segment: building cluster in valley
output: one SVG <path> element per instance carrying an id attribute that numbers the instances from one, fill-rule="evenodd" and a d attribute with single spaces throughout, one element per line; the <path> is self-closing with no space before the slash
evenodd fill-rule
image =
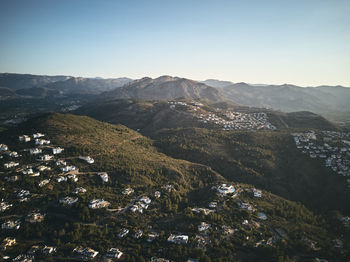
<path id="1" fill-rule="evenodd" d="M 312 131 L 305 132 L 293 133 L 294 140 L 297 148 L 304 154 L 308 155 L 310 158 L 319 159 L 323 160 L 325 166 L 329 168 L 339 175 L 343 176 L 347 178 L 348 187 L 350 190 L 350 132 L 326 131 L 317 132 Z"/>
<path id="2" fill-rule="evenodd" d="M 196 102 L 169 101 L 170 108 L 175 110 L 176 109 L 185 109 L 193 115 L 197 119 L 202 123 L 206 125 L 213 125 L 227 131 L 232 130 L 276 130 L 276 127 L 269 122 L 268 115 L 264 112 L 257 112 L 251 113 L 241 112 L 230 110 L 222 110 L 218 109 L 214 112 L 208 111 L 204 108 L 202 103 Z"/>

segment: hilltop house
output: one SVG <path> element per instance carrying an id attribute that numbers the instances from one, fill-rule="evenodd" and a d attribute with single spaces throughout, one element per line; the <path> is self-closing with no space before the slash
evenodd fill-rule
<path id="1" fill-rule="evenodd" d="M 176 235 L 172 234 L 167 238 L 168 242 L 176 243 L 177 244 L 187 244 L 188 240 L 188 236 L 186 235 Z"/>
<path id="2" fill-rule="evenodd" d="M 146 204 L 150 204 L 151 203 L 151 199 L 147 196 L 144 196 L 140 198 L 139 201 L 144 202 Z"/>
<path id="3" fill-rule="evenodd" d="M 129 195 L 133 193 L 134 193 L 134 189 L 130 188 L 126 188 L 122 193 L 125 195 Z"/>
<path id="4" fill-rule="evenodd" d="M 25 217 L 25 221 L 32 223 L 38 223 L 43 221 L 45 216 L 46 215 L 39 213 L 34 213 L 36 212 L 28 214 L 26 218 Z"/>
<path id="5" fill-rule="evenodd" d="M 113 258 L 120 259 L 123 254 L 124 253 L 119 250 L 120 249 L 114 248 L 110 248 L 105 255 L 105 257 L 109 258 Z"/>
<path id="6" fill-rule="evenodd" d="M 267 218 L 266 214 L 262 212 L 258 212 L 257 214 L 259 219 L 264 220 L 268 219 Z"/>
<path id="7" fill-rule="evenodd" d="M 42 149 L 38 148 L 31 148 L 29 151 L 31 155 L 34 155 L 42 153 Z"/>
<path id="8" fill-rule="evenodd" d="M 16 151 L 11 151 L 13 152 L 9 152 L 8 155 L 11 157 L 15 157 L 16 158 L 20 156 Z"/>
<path id="9" fill-rule="evenodd" d="M 30 192 L 27 190 L 22 190 L 24 189 L 21 190 L 17 193 L 17 197 L 20 198 L 22 198 L 30 195 Z"/>
<path id="10" fill-rule="evenodd" d="M 86 189 L 82 187 L 77 187 L 79 188 L 75 188 L 72 192 L 74 194 L 85 193 L 88 191 Z"/>
<path id="11" fill-rule="evenodd" d="M 60 171 L 67 172 L 68 172 L 76 170 L 76 167 L 72 165 L 70 166 L 64 166 L 60 168 L 62 170 Z"/>
<path id="12" fill-rule="evenodd" d="M 50 140 L 40 139 L 35 139 L 35 144 L 38 145 L 47 145 L 51 143 L 51 141 Z"/>
<path id="13" fill-rule="evenodd" d="M 67 181 L 67 177 L 62 176 L 58 176 L 60 177 L 56 178 L 56 180 L 58 183 Z"/>
<path id="14" fill-rule="evenodd" d="M 261 198 L 262 196 L 262 191 L 260 190 L 258 190 L 254 188 L 253 191 L 253 193 L 254 197 Z"/>
<path id="15" fill-rule="evenodd" d="M 21 224 L 20 220 L 9 220 L 5 222 L 1 225 L 1 228 L 7 230 L 11 230 L 16 229 L 17 231 L 20 227 L 20 223 Z"/>
<path id="16" fill-rule="evenodd" d="M 15 167 L 20 165 L 18 164 L 20 163 L 16 162 L 10 161 L 12 162 L 6 163 L 5 162 L 4 167 L 8 169 L 9 168 Z"/>
<path id="17" fill-rule="evenodd" d="M 48 246 L 44 246 L 42 250 L 41 249 L 42 254 L 46 255 L 53 254 L 51 253 L 56 252 L 56 247 Z"/>
<path id="18" fill-rule="evenodd" d="M 81 247 L 77 247 L 72 251 L 75 253 L 80 256 L 92 259 L 93 258 L 95 258 L 98 254 L 100 252 L 93 250 L 94 249 L 88 247 L 86 248 Z"/>
<path id="19" fill-rule="evenodd" d="M 223 184 L 217 187 L 217 189 L 218 193 L 222 195 L 230 194 L 235 192 L 235 189 L 233 185 L 229 185 Z"/>
<path id="20" fill-rule="evenodd" d="M 210 207 L 208 208 L 216 208 L 217 206 L 217 202 L 210 202 L 208 206 Z"/>
<path id="21" fill-rule="evenodd" d="M 19 136 L 19 141 L 22 142 L 27 142 L 31 141 L 31 138 L 27 135 L 21 135 L 23 136 Z"/>
<path id="22" fill-rule="evenodd" d="M 129 233 L 129 229 L 124 228 L 119 232 L 118 236 L 119 238 L 123 238 L 125 236 Z"/>
<path id="23" fill-rule="evenodd" d="M 34 262 L 34 256 L 25 254 L 20 254 L 11 260 L 13 261 L 11 262 Z"/>
<path id="24" fill-rule="evenodd" d="M 55 154 L 59 154 L 63 152 L 65 150 L 63 148 L 59 147 L 55 147 L 53 148 L 52 149 L 52 153 Z"/>
<path id="25" fill-rule="evenodd" d="M 42 161 L 48 161 L 53 160 L 54 156 L 45 154 L 46 155 L 39 156 L 39 160 Z"/>
<path id="26" fill-rule="evenodd" d="M 77 202 L 78 201 L 78 197 L 71 197 L 67 196 L 65 197 L 60 199 L 59 202 L 60 203 L 64 205 L 71 205 Z"/>
<path id="27" fill-rule="evenodd" d="M 66 166 L 67 165 L 66 161 L 62 160 L 57 160 L 56 163 L 57 166 L 61 165 Z"/>
<path id="28" fill-rule="evenodd" d="M 1 249 L 4 250 L 6 250 L 6 248 L 12 246 L 16 244 L 16 238 L 12 237 L 6 237 L 3 241 L 1 245 Z"/>
<path id="29" fill-rule="evenodd" d="M 94 159 L 89 156 L 84 157 L 86 156 L 79 156 L 79 159 L 83 160 L 90 164 L 93 164 L 94 163 Z"/>
<path id="30" fill-rule="evenodd" d="M 45 179 L 40 182 L 38 184 L 39 187 L 42 187 L 46 185 L 50 182 L 50 179 Z"/>
<path id="31" fill-rule="evenodd" d="M 40 133 L 36 133 L 32 135 L 33 138 L 36 139 L 34 138 L 39 138 L 45 136 L 44 134 Z"/>
<path id="32" fill-rule="evenodd" d="M 154 196 L 154 197 L 158 198 L 161 197 L 161 192 L 159 191 L 155 191 Z"/>
<path id="33" fill-rule="evenodd" d="M 143 233 L 142 230 L 137 230 L 134 235 L 134 238 L 138 239 L 138 238 L 142 237 Z"/>
<path id="34" fill-rule="evenodd" d="M 13 206 L 13 205 L 6 202 L 0 202 L 0 212 L 3 212 L 8 209 L 12 206 Z"/>
<path id="35" fill-rule="evenodd" d="M 77 182 L 78 181 L 78 177 L 74 174 L 70 174 L 69 176 L 68 174 L 68 178 L 72 180 L 73 182 Z"/>
<path id="36" fill-rule="evenodd" d="M 0 151 L 7 151 L 8 150 L 8 146 L 4 144 L 0 144 Z"/>
<path id="37" fill-rule="evenodd" d="M 36 168 L 40 171 L 50 171 L 51 169 L 52 168 L 47 166 L 41 165 Z"/>
<path id="38" fill-rule="evenodd" d="M 201 222 L 200 226 L 199 224 L 198 227 L 198 231 L 200 232 L 208 230 L 210 228 L 210 224 L 204 223 L 206 222 Z"/>
<path id="39" fill-rule="evenodd" d="M 96 209 L 108 207 L 110 204 L 111 203 L 102 199 L 93 199 L 95 200 L 91 200 L 89 206 L 90 209 Z"/>
<path id="40" fill-rule="evenodd" d="M 24 175 L 28 175 L 33 174 L 33 169 L 31 168 L 27 168 L 23 170 L 22 171 L 23 176 Z"/>
<path id="41" fill-rule="evenodd" d="M 104 182 L 108 182 L 109 181 L 109 177 L 107 173 L 105 172 L 102 172 L 98 173 L 98 174 L 102 180 Z"/>

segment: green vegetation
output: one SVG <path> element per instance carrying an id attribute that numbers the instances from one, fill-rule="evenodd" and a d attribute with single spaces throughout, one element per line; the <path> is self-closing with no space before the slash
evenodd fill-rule
<path id="1" fill-rule="evenodd" d="M 229 132 L 199 128 L 187 128 L 183 129 L 171 129 L 161 131 L 154 135 L 155 143 L 165 153 L 173 157 L 208 165 L 229 180 L 252 184 L 265 189 L 289 199 L 302 202 L 312 209 L 321 211 L 340 210 L 349 214 L 350 210 L 347 201 L 350 196 L 349 190 L 347 190 L 345 178 L 333 174 L 331 170 L 324 167 L 323 160 L 312 159 L 300 153 L 295 146 L 293 139 L 289 132 Z"/>
<path id="2" fill-rule="evenodd" d="M 6 154 L 1 161 L 0 196 L 15 205 L 1 214 L 1 224 L 11 217 L 21 218 L 22 226 L 18 231 L 0 231 L 1 240 L 7 236 L 15 236 L 19 244 L 3 253 L 13 256 L 26 252 L 33 244 L 57 245 L 57 252 L 51 257 L 37 257 L 59 261 L 76 261 L 72 251 L 78 245 L 95 249 L 102 255 L 112 246 L 122 249 L 124 261 L 148 261 L 153 256 L 166 258 L 176 261 L 186 261 L 189 257 L 205 261 L 288 261 L 296 256 L 303 259 L 316 257 L 335 258 L 346 261 L 350 243 L 349 234 L 343 230 L 342 240 L 344 244 L 343 253 L 332 247 L 332 239 L 338 238 L 343 227 L 334 213 L 332 223 L 328 222 L 325 216 L 294 202 L 263 190 L 261 198 L 253 197 L 251 183 L 261 187 L 276 183 L 279 172 L 287 172 L 295 159 L 300 168 L 317 168 L 317 162 L 307 165 L 293 150 L 292 141 L 287 133 L 267 132 L 249 133 L 245 132 L 229 133 L 199 129 L 183 129 L 163 131 L 156 135 L 156 142 L 124 126 L 104 123 L 88 117 L 58 114 L 48 114 L 30 120 L 16 127 L 0 132 L 0 141 L 23 155 L 18 160 L 21 166 L 37 163 L 36 158 L 22 150 L 33 147 L 32 143 L 18 143 L 18 135 L 43 132 L 53 145 L 63 147 L 64 151 L 59 157 L 79 168 L 78 181 L 56 182 L 60 170 L 52 163 L 48 163 L 53 169 L 42 173 L 40 177 L 21 175 L 22 179 L 15 182 L 8 182 L 3 178 L 17 173 L 2 168 L 2 164 L 11 159 Z M 84 187 L 88 192 L 78 195 L 79 201 L 70 207 L 60 205 L 57 200 L 68 195 L 77 187 Z M 141 196 L 149 196 L 153 201 L 142 214 L 126 208 Z M 220 196 L 214 187 L 223 182 L 234 185 L 236 196 Z M 46 214 L 44 222 L 33 224 L 24 221 L 24 216 L 36 210 Z M 88 203 L 94 198 L 102 198 L 112 203 L 108 209 L 88 209 Z M 179 233 L 189 235 L 189 244 L 174 244 L 167 241 L 169 235 Z M 20 189 L 30 190 L 31 194 L 29 201 L 20 203 L 15 193 Z M 196 213 L 192 208 L 208 208 L 208 204 L 213 201 L 218 202 L 214 212 L 206 215 L 202 212 Z M 202 221 L 211 225 L 206 234 L 199 233 L 197 227 Z M 111 181 L 105 183 L 95 174 L 100 171 L 108 172 Z M 78 159 L 80 155 L 93 157 L 96 162 L 90 165 Z M 147 242 L 147 235 L 155 230 L 159 235 L 153 242 Z M 318 242 L 316 251 L 309 247 L 304 238 Z M 282 160 L 294 152 L 286 169 L 282 169 Z M 52 179 L 47 186 L 39 187 L 37 182 L 48 177 Z M 252 207 L 251 211 L 239 207 L 240 201 L 249 203 Z M 118 233 L 125 227 L 131 231 L 123 238 L 119 238 Z M 136 192 L 129 195 L 122 194 L 123 190 L 132 186 Z M 200 246 L 195 239 L 198 235 L 202 236 L 207 244 Z M 257 211 L 267 214 L 267 221 L 257 218 Z M 139 239 L 133 236 L 139 228 L 145 235 Z M 175 190 L 169 191 L 163 187 L 172 184 Z M 161 198 L 154 197 L 154 191 L 161 191 Z M 166 154 L 158 152 L 157 147 L 161 148 Z M 174 159 L 168 155 L 186 160 Z"/>

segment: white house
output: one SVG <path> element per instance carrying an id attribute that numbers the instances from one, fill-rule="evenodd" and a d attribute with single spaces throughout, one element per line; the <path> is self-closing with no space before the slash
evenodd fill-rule
<path id="1" fill-rule="evenodd" d="M 187 244 L 188 240 L 188 236 L 186 235 L 177 235 L 171 234 L 168 238 L 168 242 L 170 242 L 178 244 Z"/>
<path id="2" fill-rule="evenodd" d="M 20 228 L 20 224 L 21 224 L 20 220 L 9 220 L 5 222 L 1 225 L 2 229 L 9 230 L 14 230 L 12 229 L 18 230 Z"/>
<path id="3" fill-rule="evenodd" d="M 63 152 L 65 150 L 63 148 L 59 147 L 54 147 L 56 148 L 52 148 L 52 153 L 55 154 L 59 154 Z"/>
<path id="4" fill-rule="evenodd" d="M 70 174 L 72 175 L 68 175 L 68 178 L 72 180 L 73 182 L 77 182 L 78 181 L 78 177 L 74 174 Z"/>
<path id="5" fill-rule="evenodd" d="M 229 185 L 223 184 L 219 186 L 218 187 L 217 189 L 220 194 L 224 195 L 232 193 L 236 192 L 235 191 L 235 189 L 233 185 Z"/>
<path id="6" fill-rule="evenodd" d="M 6 202 L 0 202 L 0 212 L 3 212 L 13 206 L 13 205 Z"/>
<path id="7" fill-rule="evenodd" d="M 262 212 L 258 212 L 257 214 L 259 218 L 259 219 L 264 220 L 268 219 L 267 218 L 266 214 Z"/>
<path id="8" fill-rule="evenodd" d="M 8 150 L 8 146 L 4 144 L 0 144 L 0 151 L 7 151 Z"/>
<path id="9" fill-rule="evenodd" d="M 125 236 L 129 233 L 129 229 L 124 228 L 119 232 L 118 236 L 119 238 L 123 238 Z"/>
<path id="10" fill-rule="evenodd" d="M 96 209 L 108 207 L 110 204 L 109 202 L 102 199 L 93 199 L 95 200 L 91 200 L 89 206 L 90 209 Z"/>
<path id="11" fill-rule="evenodd" d="M 51 253 L 56 252 L 56 247 L 48 246 L 45 245 L 41 251 L 44 255 L 53 254 Z"/>
<path id="12" fill-rule="evenodd" d="M 56 181 L 59 183 L 67 181 L 67 177 L 61 176 L 60 176 L 56 178 Z"/>
<path id="13" fill-rule="evenodd" d="M 34 155 L 42 153 L 42 149 L 36 148 L 31 148 L 29 151 L 31 155 Z"/>
<path id="14" fill-rule="evenodd" d="M 201 232 L 208 230 L 210 228 L 210 224 L 204 223 L 206 222 L 201 222 L 198 226 L 198 231 Z"/>
<path id="15" fill-rule="evenodd" d="M 56 163 L 57 166 L 62 165 L 64 166 L 67 165 L 66 161 L 62 160 L 57 160 Z"/>
<path id="16" fill-rule="evenodd" d="M 42 187 L 46 185 L 50 182 L 50 179 L 46 179 L 42 180 L 42 181 L 38 183 L 39 187 Z"/>
<path id="17" fill-rule="evenodd" d="M 161 192 L 159 191 L 155 191 L 154 195 L 157 199 L 158 198 L 161 196 Z"/>
<path id="18" fill-rule="evenodd" d="M 140 198 L 139 201 L 141 201 L 145 203 L 146 204 L 150 204 L 151 203 L 151 199 L 147 196 L 144 196 Z"/>
<path id="19" fill-rule="evenodd" d="M 45 136 L 44 134 L 40 133 L 36 133 L 31 136 L 34 138 L 39 138 Z"/>
<path id="20" fill-rule="evenodd" d="M 75 188 L 72 192 L 74 194 L 85 193 L 88 191 L 86 189 L 82 187 L 77 187 L 79 188 Z"/>
<path id="21" fill-rule="evenodd" d="M 39 160 L 44 161 L 48 161 L 53 160 L 54 156 L 45 154 L 46 155 L 39 156 Z"/>
<path id="22" fill-rule="evenodd" d="M 47 145 L 51 143 L 50 140 L 40 139 L 35 139 L 35 144 L 38 145 Z"/>
<path id="23" fill-rule="evenodd" d="M 72 165 L 70 166 L 64 166 L 60 168 L 62 170 L 60 171 L 67 172 L 68 172 L 76 170 L 76 167 Z"/>
<path id="24" fill-rule="evenodd" d="M 98 174 L 102 180 L 104 182 L 108 182 L 109 181 L 109 177 L 107 173 L 105 172 L 102 172 L 98 173 Z"/>
<path id="25" fill-rule="evenodd" d="M 24 169 L 22 172 L 23 175 L 26 175 L 33 174 L 33 169 L 31 168 L 26 168 L 28 169 Z"/>
<path id="26" fill-rule="evenodd" d="M 67 196 L 65 197 L 60 199 L 59 202 L 60 203 L 64 205 L 71 205 L 77 202 L 78 201 L 78 197 L 71 197 Z"/>
<path id="27" fill-rule="evenodd" d="M 105 255 L 105 257 L 109 258 L 113 258 L 120 259 L 123 254 L 124 253 L 119 250 L 120 249 L 114 248 L 110 248 Z"/>
<path id="28" fill-rule="evenodd" d="M 253 193 L 254 197 L 261 198 L 262 196 L 262 191 L 261 190 L 253 189 Z"/>
<path id="29" fill-rule="evenodd" d="M 6 163 L 4 165 L 5 168 L 10 168 L 14 167 L 19 166 L 19 163 L 11 161 L 12 162 Z"/>
<path id="30" fill-rule="evenodd" d="M 95 258 L 98 254 L 99 252 L 94 250 L 91 248 L 76 247 L 73 251 L 75 253 L 79 255 L 80 256 L 82 256 L 88 258 Z"/>
<path id="31" fill-rule="evenodd" d="M 134 189 L 130 188 L 126 188 L 122 193 L 125 195 L 129 195 L 133 193 L 134 193 Z"/>
<path id="32" fill-rule="evenodd" d="M 27 135 L 21 135 L 23 136 L 19 136 L 19 141 L 22 142 L 27 142 L 31 141 L 31 138 Z"/>
<path id="33" fill-rule="evenodd" d="M 86 156 L 80 156 L 79 159 L 83 160 L 90 164 L 93 164 L 94 163 L 94 159 L 89 156 L 84 157 Z"/>

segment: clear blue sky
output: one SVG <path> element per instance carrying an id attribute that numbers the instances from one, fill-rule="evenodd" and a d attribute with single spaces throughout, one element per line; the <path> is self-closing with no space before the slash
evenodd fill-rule
<path id="1" fill-rule="evenodd" d="M 54 75 L 59 74 L 79 76 L 119 77 L 123 76 L 138 78 L 145 76 L 156 77 L 164 74 L 200 80 L 213 78 L 237 82 L 262 83 L 313 85 L 329 84 L 350 86 L 350 0 L 292 0 L 265 1 L 175 0 L 146 0 L 142 1 L 130 0 L 97 1 L 79 0 L 0 0 L 0 72 L 10 72 Z"/>

